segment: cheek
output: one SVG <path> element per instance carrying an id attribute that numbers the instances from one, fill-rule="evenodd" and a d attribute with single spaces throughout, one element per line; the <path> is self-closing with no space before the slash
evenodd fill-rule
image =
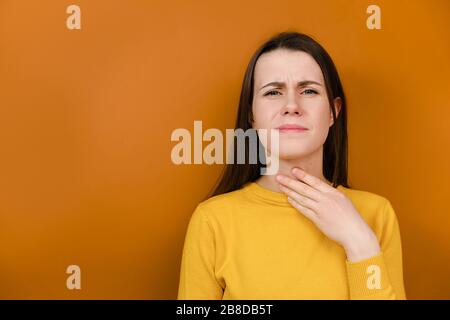
<path id="1" fill-rule="evenodd" d="M 271 124 L 273 120 L 276 116 L 278 112 L 278 107 L 273 103 L 265 103 L 261 101 L 255 101 L 252 108 L 253 112 L 253 117 L 254 121 L 253 126 L 255 128 L 272 128 Z"/>
<path id="2" fill-rule="evenodd" d="M 320 96 L 315 99 L 306 102 L 308 107 L 308 110 L 311 110 L 310 115 L 314 118 L 316 122 L 322 122 L 325 120 L 329 120 L 330 112 L 330 108 L 328 99 L 324 96 Z"/>
<path id="3" fill-rule="evenodd" d="M 318 112 L 312 115 L 314 132 L 314 135 L 316 139 L 324 142 L 328 134 L 330 122 L 331 112 L 328 105 L 327 105 L 320 107 L 320 112 Z"/>

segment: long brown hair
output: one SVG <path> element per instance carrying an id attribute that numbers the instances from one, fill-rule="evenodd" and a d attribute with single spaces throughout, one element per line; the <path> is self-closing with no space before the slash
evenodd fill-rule
<path id="1" fill-rule="evenodd" d="M 320 67 L 323 74 L 328 98 L 334 121 L 334 124 L 330 127 L 328 135 L 324 144 L 323 161 L 323 176 L 335 186 L 342 185 L 349 188 L 347 175 L 348 169 L 348 148 L 346 102 L 345 96 L 337 70 L 330 56 L 321 45 L 308 35 L 295 32 L 282 32 L 273 37 L 259 47 L 252 57 L 247 67 L 242 84 L 235 129 L 241 129 L 245 131 L 252 128 L 253 116 L 252 110 L 254 77 L 254 71 L 257 60 L 263 54 L 280 48 L 305 52 L 312 56 Z M 243 164 L 227 163 L 218 182 L 213 190 L 206 198 L 233 191 L 239 189 L 248 182 L 254 181 L 261 176 L 260 169 L 265 166 L 258 160 L 257 164 L 252 164 L 247 161 Z M 341 108 L 337 119 L 334 105 L 335 97 L 341 97 Z M 248 144 L 245 144 L 245 154 L 248 158 L 249 150 Z M 234 147 L 234 154 L 237 155 L 237 144 L 235 140 Z M 263 147 L 259 140 L 259 148 Z"/>

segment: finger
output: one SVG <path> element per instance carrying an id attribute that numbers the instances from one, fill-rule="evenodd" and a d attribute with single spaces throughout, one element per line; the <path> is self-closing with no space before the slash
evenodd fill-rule
<path id="1" fill-rule="evenodd" d="M 292 171 L 293 175 L 300 180 L 307 184 L 311 187 L 317 190 L 325 193 L 326 192 L 334 191 L 334 188 L 329 185 L 318 178 L 314 176 L 299 168 L 293 168 Z"/>
<path id="2" fill-rule="evenodd" d="M 318 217 L 314 211 L 302 205 L 290 197 L 288 197 L 288 200 L 290 204 L 306 217 L 312 221 L 312 222 L 316 223 L 318 219 Z"/>
<path id="3" fill-rule="evenodd" d="M 313 200 L 318 202 L 322 200 L 323 200 L 323 196 L 320 191 L 317 190 L 313 188 L 307 184 L 303 182 L 280 174 L 276 178 L 280 184 L 281 184 Z"/>
<path id="4" fill-rule="evenodd" d="M 282 191 L 289 197 L 295 200 L 295 201 L 303 206 L 308 208 L 314 211 L 316 211 L 316 205 L 318 202 L 314 200 L 302 195 L 291 189 L 282 185 L 279 186 L 279 187 L 281 191 Z"/>

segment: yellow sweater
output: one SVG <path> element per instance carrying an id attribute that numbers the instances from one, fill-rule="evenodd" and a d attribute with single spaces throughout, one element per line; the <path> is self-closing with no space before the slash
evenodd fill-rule
<path id="1" fill-rule="evenodd" d="M 307 218 L 290 205 L 285 194 L 267 189 L 252 181 L 239 190 L 216 196 L 200 203 L 196 208 L 190 219 L 185 238 L 181 266 L 178 299 L 387 299 L 406 299 L 403 282 L 401 238 L 397 218 L 389 200 L 374 193 L 338 186 L 338 190 L 344 192 L 352 201 L 358 211 L 375 233 L 380 243 L 381 253 L 368 259 L 351 263 L 346 258 L 344 249 L 334 241 L 328 238 Z"/>

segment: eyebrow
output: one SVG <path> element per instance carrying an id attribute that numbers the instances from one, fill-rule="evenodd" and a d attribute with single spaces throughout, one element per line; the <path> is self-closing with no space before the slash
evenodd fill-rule
<path id="1" fill-rule="evenodd" d="M 315 81 L 311 80 L 306 80 L 298 82 L 297 86 L 300 87 L 301 87 L 313 84 L 320 86 L 322 86 L 321 84 Z M 269 86 L 281 87 L 283 88 L 287 85 L 283 82 L 274 81 L 276 82 L 272 82 L 268 83 L 260 88 L 259 90 L 261 90 L 266 87 Z"/>

